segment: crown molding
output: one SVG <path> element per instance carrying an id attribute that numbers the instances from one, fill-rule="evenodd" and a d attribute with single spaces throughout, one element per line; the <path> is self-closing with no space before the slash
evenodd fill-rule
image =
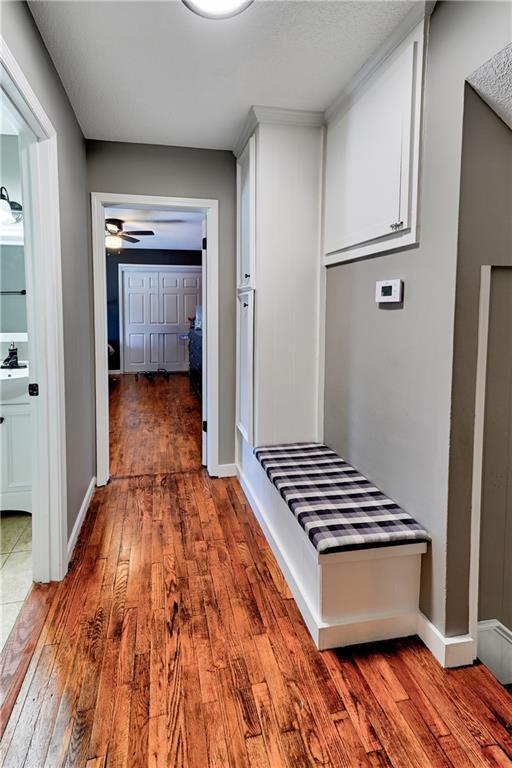
<path id="1" fill-rule="evenodd" d="M 343 110 L 353 93 L 371 78 L 374 73 L 393 52 L 423 20 L 429 18 L 436 4 L 435 2 L 417 2 L 394 31 L 367 61 L 339 94 L 332 104 L 325 110 L 324 117 L 325 122 L 329 122 Z"/>
<path id="2" fill-rule="evenodd" d="M 255 105 L 251 107 L 246 118 L 243 129 L 233 151 L 236 157 L 240 156 L 248 140 L 256 128 L 260 124 L 269 124 L 284 125 L 300 127 L 321 127 L 324 123 L 324 113 L 319 111 L 299 110 L 288 109 Z"/>

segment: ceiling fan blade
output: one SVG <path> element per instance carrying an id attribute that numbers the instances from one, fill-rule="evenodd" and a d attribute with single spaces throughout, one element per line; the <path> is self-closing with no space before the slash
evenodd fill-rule
<path id="1" fill-rule="evenodd" d="M 133 231 L 129 231 L 124 234 L 130 235 L 145 236 L 153 236 L 155 233 L 151 230 L 135 230 Z"/>
<path id="2" fill-rule="evenodd" d="M 140 242 L 138 239 L 130 236 L 125 233 L 119 233 L 118 235 L 120 238 L 129 242 L 135 243 Z"/>

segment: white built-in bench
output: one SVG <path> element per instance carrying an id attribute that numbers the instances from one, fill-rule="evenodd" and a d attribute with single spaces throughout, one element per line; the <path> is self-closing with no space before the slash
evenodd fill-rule
<path id="1" fill-rule="evenodd" d="M 405 636 L 415 633 L 417 628 L 421 557 L 426 550 L 429 536 L 424 528 L 355 469 L 325 445 L 317 443 L 296 444 L 259 447 L 252 452 L 246 444 L 242 456 L 240 480 L 277 559 L 318 649 Z"/>

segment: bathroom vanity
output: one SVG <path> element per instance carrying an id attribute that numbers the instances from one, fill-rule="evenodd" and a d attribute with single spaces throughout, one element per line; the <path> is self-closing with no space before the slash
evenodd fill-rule
<path id="1" fill-rule="evenodd" d="M 31 415 L 31 405 L 28 393 L 29 369 L 28 364 L 26 368 L 10 369 L 0 369 L 0 510 L 21 511 L 32 512 L 31 480 L 32 444 Z"/>

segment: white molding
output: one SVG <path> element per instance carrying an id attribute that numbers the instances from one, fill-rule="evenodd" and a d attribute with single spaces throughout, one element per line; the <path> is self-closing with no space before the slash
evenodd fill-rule
<path id="1" fill-rule="evenodd" d="M 469 587 L 469 632 L 476 638 L 478 630 L 479 568 L 481 516 L 482 486 L 486 388 L 490 303 L 492 266 L 486 265 L 481 267 L 477 355 L 476 372 L 473 451 L 472 484 L 470 558 Z"/>
<path id="2" fill-rule="evenodd" d="M 109 369 L 108 372 L 109 376 L 112 375 L 122 375 L 122 373 L 120 369 Z"/>
<path id="3" fill-rule="evenodd" d="M 88 486 L 83 500 L 74 525 L 67 544 L 67 560 L 69 564 L 83 523 L 96 488 L 96 478 L 92 477 Z"/>
<path id="4" fill-rule="evenodd" d="M 119 373 L 129 373 L 124 370 L 124 325 L 125 317 L 124 296 L 123 273 L 129 270 L 134 271 L 165 272 L 180 271 L 200 273 L 202 277 L 203 268 L 201 264 L 197 265 L 168 265 L 164 264 L 160 265 L 152 264 L 138 264 L 118 263 L 118 312 L 119 334 L 119 346 L 120 368 Z M 202 286 L 202 303 L 204 306 L 204 297 L 205 287 Z M 205 334 L 207 324 L 205 322 Z M 109 370 L 109 375 L 113 372 Z"/>
<path id="5" fill-rule="evenodd" d="M 367 61 L 339 94 L 329 107 L 325 110 L 324 117 L 326 123 L 336 118 L 340 113 L 344 111 L 353 94 L 363 88 L 366 84 L 396 49 L 407 37 L 420 22 L 432 13 L 435 3 L 420 3 L 415 4 L 393 32 Z"/>
<path id="6" fill-rule="evenodd" d="M 40 395 L 32 403 L 33 445 L 32 486 L 33 510 L 33 576 L 35 581 L 61 580 L 67 570 L 67 505 L 65 407 L 65 384 L 59 182 L 57 144 L 57 135 L 54 127 L 31 86 L 3 38 L 0 35 L 0 65 L 2 72 L 2 86 L 37 140 L 22 148 L 21 169 L 24 186 L 31 190 L 25 229 L 28 328 L 31 342 L 30 381 L 39 383 Z"/>
<path id="7" fill-rule="evenodd" d="M 505 685 L 512 684 L 512 631 L 498 620 L 486 620 L 478 623 L 478 657 L 491 671 L 500 682 Z"/>
<path id="8" fill-rule="evenodd" d="M 420 612 L 418 612 L 417 623 L 417 634 L 435 657 L 442 667 L 448 668 L 471 665 L 474 661 L 476 657 L 476 643 L 474 637 L 468 634 L 449 637 L 442 634 L 436 626 L 431 622 Z"/>
<path id="9" fill-rule="evenodd" d="M 242 131 L 238 140 L 233 148 L 233 152 L 237 158 L 241 155 L 250 137 L 254 132 L 258 124 L 265 123 L 309 127 L 318 127 L 324 125 L 324 113 L 319 111 L 285 109 L 281 108 L 253 105 L 249 111 Z"/>
<path id="10" fill-rule="evenodd" d="M 142 208 L 198 211 L 206 214 L 207 230 L 206 287 L 203 280 L 203 295 L 206 299 L 207 316 L 205 320 L 207 335 L 206 373 L 208 382 L 206 404 L 208 424 L 207 439 L 207 470 L 210 475 L 218 477 L 219 435 L 219 215 L 219 204 L 217 199 L 189 198 L 92 192 L 91 199 L 94 296 L 95 361 L 96 397 L 96 447 L 97 483 L 100 487 L 108 482 L 109 474 L 108 365 L 107 336 L 106 269 L 104 238 L 104 208 L 115 204 L 130 208 Z"/>
<path id="11" fill-rule="evenodd" d="M 218 478 L 233 477 L 238 477 L 238 472 L 237 465 L 234 463 L 218 464 Z"/>

